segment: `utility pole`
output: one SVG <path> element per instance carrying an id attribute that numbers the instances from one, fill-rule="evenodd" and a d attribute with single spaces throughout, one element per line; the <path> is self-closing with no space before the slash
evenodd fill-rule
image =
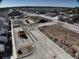
<path id="1" fill-rule="evenodd" d="M 67 30 L 64 31 L 66 31 L 65 34 L 65 40 L 64 38 L 63 42 L 65 45 L 65 41 L 67 40 Z"/>

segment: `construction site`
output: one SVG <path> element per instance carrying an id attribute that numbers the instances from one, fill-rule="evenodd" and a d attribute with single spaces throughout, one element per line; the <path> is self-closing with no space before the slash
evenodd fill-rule
<path id="1" fill-rule="evenodd" d="M 74 57 L 76 52 L 78 52 L 79 48 L 78 50 L 79 46 L 79 39 L 78 41 L 79 37 L 79 34 L 76 33 L 72 31 L 62 27 L 56 24 L 54 25 L 44 26 L 39 28 L 37 28 L 52 40 L 58 45 L 61 47 L 68 53 L 73 57 Z"/>

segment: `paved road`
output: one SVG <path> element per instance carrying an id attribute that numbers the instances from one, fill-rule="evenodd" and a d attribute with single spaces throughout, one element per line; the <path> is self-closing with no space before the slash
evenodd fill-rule
<path id="1" fill-rule="evenodd" d="M 27 37 L 29 37 L 28 39 L 24 39 L 18 36 L 18 31 L 24 30 L 21 28 L 23 27 L 13 27 L 13 22 L 12 24 L 12 38 L 13 50 L 13 57 L 12 55 L 11 59 L 16 59 L 17 57 L 17 51 L 21 46 L 26 44 L 26 45 L 33 42 L 31 40 L 30 38 L 28 34 Z M 11 20 L 11 22 L 12 22 L 12 21 Z"/>
<path id="2" fill-rule="evenodd" d="M 26 42 L 25 39 L 23 39 L 26 44 L 28 40 L 29 41 L 35 46 L 34 49 L 33 53 L 30 55 L 26 57 L 20 59 L 74 59 L 62 49 L 52 41 L 46 36 L 42 33 L 33 25 L 29 25 L 29 26 L 21 23 L 20 26 L 21 24 L 22 28 L 26 34 L 27 36 L 28 34 L 29 40 L 28 38 Z M 15 37 L 16 35 L 14 35 L 15 39 L 14 37 L 15 43 L 16 48 L 18 47 L 20 43 L 23 43 L 21 39 L 20 41 L 20 39 Z M 16 32 L 17 28 L 13 31 L 16 31 L 14 33 L 16 34 L 17 30 Z M 52 23 L 51 22 L 51 24 L 52 24 Z M 17 41 L 17 39 L 18 39 L 18 40 Z M 19 43 L 18 44 L 18 42 L 19 42 Z M 17 50 L 18 49 L 16 49 L 16 50 Z"/>
<path id="3" fill-rule="evenodd" d="M 42 33 L 35 26 L 27 26 L 27 25 L 23 25 L 21 24 L 25 32 L 28 32 L 29 35 L 29 34 L 31 39 L 34 42 L 35 47 L 37 48 L 37 50 L 35 49 L 35 51 L 37 51 L 37 53 L 36 53 L 35 54 L 33 53 L 33 56 L 32 55 L 30 56 L 31 57 L 35 59 L 37 58 L 37 59 L 54 59 L 54 57 L 56 57 L 55 59 L 73 59 L 70 55 L 67 54 L 64 50 L 63 50 L 47 37 Z M 40 51 L 40 52 L 43 51 L 42 53 L 39 53 L 38 51 Z M 34 55 L 37 55 L 37 56 L 34 56 Z M 31 58 L 28 58 L 28 59 L 31 59 Z M 39 50 L 39 48 L 41 49 Z M 45 55 L 43 56 L 43 55 Z M 37 56 L 39 56 L 37 57 Z M 40 57 L 40 56 L 42 56 Z M 44 51 L 43 51 L 44 50 Z M 48 57 L 47 57 L 48 56 Z M 65 57 L 65 58 L 64 58 Z"/>
<path id="4" fill-rule="evenodd" d="M 27 36 L 31 39 L 26 39 L 28 40 L 18 38 L 17 33 L 20 29 L 19 27 L 19 29 L 15 28 L 14 28 L 13 32 L 14 30 L 14 34 L 15 46 L 16 49 L 15 54 L 18 48 L 19 46 L 20 48 L 20 44 L 27 43 L 29 41 L 35 46 L 34 50 L 32 54 L 26 57 L 20 59 L 74 59 L 72 57 L 63 50 L 52 41 L 42 33 L 37 29 L 33 26 L 30 26 L 32 27 L 22 24 L 21 23 L 22 28 L 25 32 L 25 33 L 29 35 Z"/>
<path id="5" fill-rule="evenodd" d="M 34 16 L 43 17 L 48 19 L 53 20 L 53 22 L 61 24 L 60 26 L 61 26 L 70 30 L 76 32 L 74 33 L 79 33 L 79 27 L 72 24 L 70 24 L 66 22 L 62 22 L 58 20 L 58 16 L 54 17 L 47 16 L 38 14 L 35 14 L 27 13 L 23 11 L 23 13 L 24 13 L 29 16 Z M 21 11 L 20 9 L 19 11 Z"/>
<path id="6" fill-rule="evenodd" d="M 23 28 L 27 28 L 24 30 L 29 31 L 29 35 L 30 34 L 34 37 L 31 39 L 35 40 L 33 41 L 36 49 L 35 49 L 34 53 L 30 56 L 28 57 L 27 58 L 28 59 L 74 59 L 72 57 L 63 50 L 52 41 L 42 33 L 37 29 L 36 29 L 32 27 L 34 29 L 30 29 L 30 27 L 27 27 L 27 25 Z M 25 59 L 26 57 L 24 58 L 22 59 Z M 37 52 L 36 53 L 36 51 L 37 51 Z M 56 57 L 57 58 L 55 58 L 55 57 Z"/>

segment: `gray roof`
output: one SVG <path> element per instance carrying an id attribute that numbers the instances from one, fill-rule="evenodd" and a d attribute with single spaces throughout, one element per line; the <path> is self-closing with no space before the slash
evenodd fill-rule
<path id="1" fill-rule="evenodd" d="M 1 34 L 1 29 L 0 31 L 0 36 Z"/>
<path id="2" fill-rule="evenodd" d="M 0 41 L 2 41 L 6 43 L 7 43 L 7 37 L 3 36 L 0 36 Z"/>
<path id="3" fill-rule="evenodd" d="M 4 45 L 0 44 L 0 52 L 4 52 L 5 50 Z"/>
<path id="4" fill-rule="evenodd" d="M 0 30 L 2 28 L 3 24 L 3 20 L 0 20 Z"/>

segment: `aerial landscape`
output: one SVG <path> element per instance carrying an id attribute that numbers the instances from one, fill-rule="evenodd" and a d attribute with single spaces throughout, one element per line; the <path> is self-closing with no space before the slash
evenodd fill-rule
<path id="1" fill-rule="evenodd" d="M 13 0 L 6 2 L 6 0 L 1 0 L 0 7 L 0 59 L 79 59 L 79 6 L 75 4 L 79 4 L 78 3 L 78 0 L 77 2 L 71 0 L 71 1 L 66 0 L 68 1 L 62 0 L 58 1 L 52 0 L 48 5 L 47 1 L 48 2 L 50 1 L 46 0 L 46 2 L 41 0 L 40 2 L 39 0 L 37 1 L 32 3 L 32 0 L 30 1 L 27 0 L 28 3 L 24 3 L 27 2 L 23 0 L 23 2 L 18 0 L 17 1 Z M 45 2 L 45 4 L 44 6 L 42 2 Z M 53 4 L 57 3 L 56 6 Z M 37 4 L 37 2 L 38 2 L 40 3 Z M 63 5 L 60 4 L 64 3 L 63 4 Z M 74 2 L 75 2 L 76 3 L 72 3 Z M 40 4 L 41 2 L 41 5 L 38 4 Z M 36 4 L 38 5 L 35 5 Z M 54 5 L 51 5 L 52 4 Z"/>

